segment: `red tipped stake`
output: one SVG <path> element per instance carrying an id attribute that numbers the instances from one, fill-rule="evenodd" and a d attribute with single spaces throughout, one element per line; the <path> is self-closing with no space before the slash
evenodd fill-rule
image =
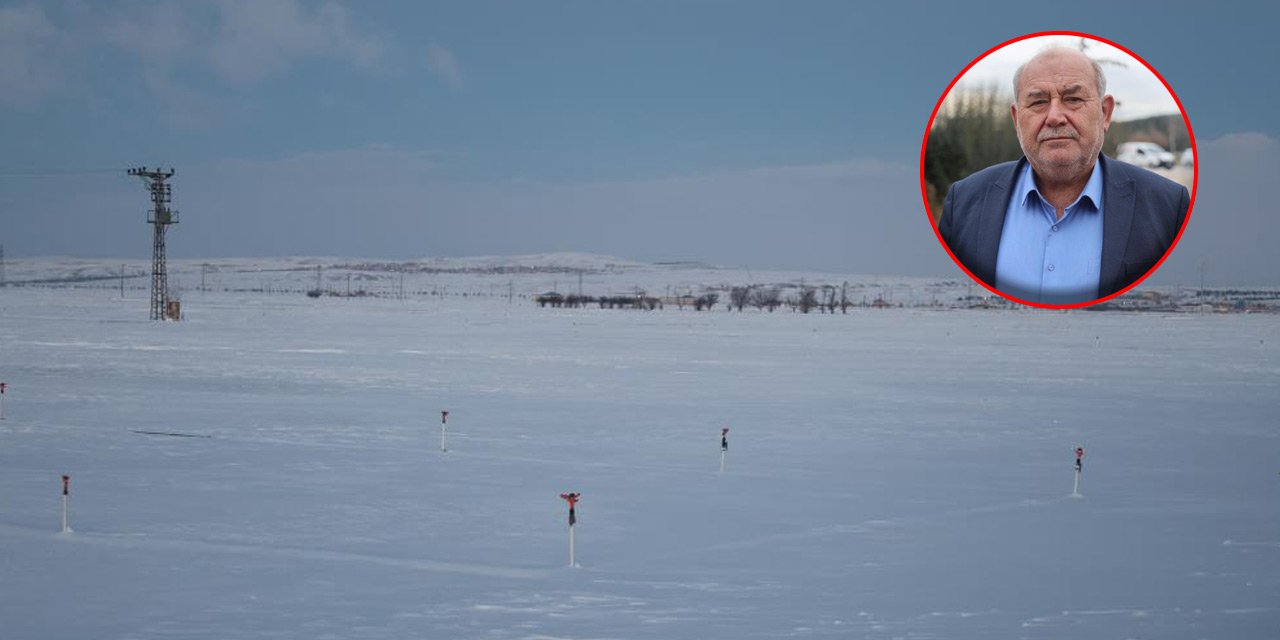
<path id="1" fill-rule="evenodd" d="M 720 473 L 724 473 L 728 444 L 727 435 L 729 431 L 729 427 L 723 427 L 721 431 L 721 446 L 720 469 Z"/>
<path id="2" fill-rule="evenodd" d="M 441 410 L 441 452 L 447 452 L 446 442 L 445 438 L 447 418 L 449 413 L 447 410 Z"/>
<path id="3" fill-rule="evenodd" d="M 569 507 L 568 524 L 569 548 L 569 567 L 576 567 L 574 549 L 574 526 L 576 523 L 576 502 L 580 500 L 581 494 L 577 492 L 563 493 L 559 496 L 566 501 Z"/>
<path id="4" fill-rule="evenodd" d="M 71 531 L 69 527 L 68 516 L 69 488 L 70 476 L 65 474 L 61 476 L 62 484 L 62 533 L 68 533 Z"/>
<path id="5" fill-rule="evenodd" d="M 1085 454 L 1085 451 L 1083 447 L 1078 446 L 1075 450 L 1074 483 L 1072 496 L 1077 498 L 1082 497 L 1079 491 L 1080 478 L 1082 471 L 1082 460 Z"/>

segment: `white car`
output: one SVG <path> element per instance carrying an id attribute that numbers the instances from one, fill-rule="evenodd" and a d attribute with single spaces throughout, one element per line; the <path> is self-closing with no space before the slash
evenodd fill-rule
<path id="1" fill-rule="evenodd" d="M 1148 142 L 1125 142 L 1117 146 L 1117 159 L 1127 163 L 1146 168 L 1172 168 L 1175 163 L 1175 156 L 1156 143 Z"/>
<path id="2" fill-rule="evenodd" d="M 1190 148 L 1186 148 L 1180 155 L 1178 163 L 1180 166 L 1193 167 L 1195 163 L 1194 151 Z"/>

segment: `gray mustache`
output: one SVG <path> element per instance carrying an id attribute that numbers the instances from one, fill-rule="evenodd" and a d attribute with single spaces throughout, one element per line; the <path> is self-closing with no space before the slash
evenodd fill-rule
<path id="1" fill-rule="evenodd" d="M 1042 141 L 1053 138 L 1069 138 L 1079 140 L 1079 133 L 1072 126 L 1063 126 L 1063 127 L 1043 129 L 1038 133 L 1037 141 Z"/>

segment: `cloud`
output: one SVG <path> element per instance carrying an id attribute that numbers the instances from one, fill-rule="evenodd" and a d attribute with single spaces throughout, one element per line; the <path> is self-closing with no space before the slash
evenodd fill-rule
<path id="1" fill-rule="evenodd" d="M 455 55 L 448 49 L 440 45 L 432 43 L 428 48 L 426 58 L 426 64 L 431 73 L 441 79 L 452 89 L 456 90 L 461 88 L 464 80 L 463 73 Z"/>
<path id="2" fill-rule="evenodd" d="M 524 180 L 462 181 L 447 178 L 450 157 L 380 146 L 304 154 L 272 161 L 239 162 L 187 169 L 174 188 L 183 212 L 184 253 L 208 256 L 313 254 L 403 258 L 586 251 L 642 260 L 694 259 L 729 265 L 808 268 L 850 273 L 965 278 L 938 243 L 921 202 L 917 167 L 870 158 L 816 165 L 755 167 L 644 180 L 553 184 Z M 1263 134 L 1243 133 L 1199 142 L 1201 173 L 1196 203 L 1185 236 L 1150 285 L 1197 284 L 1202 261 L 1209 286 L 1279 284 L 1280 256 L 1272 247 L 1280 227 L 1265 189 L 1280 161 L 1280 140 Z"/>
<path id="3" fill-rule="evenodd" d="M 183 201 L 186 251 L 208 256 L 249 255 L 334 255 L 413 258 L 431 256 L 503 255 L 563 251 L 599 252 L 643 260 L 695 259 L 731 265 L 806 267 L 847 272 L 962 277 L 938 244 L 920 200 L 916 166 L 866 159 L 819 165 L 760 167 L 645 180 L 551 184 L 521 180 L 461 181 L 445 178 L 449 157 L 383 147 L 302 154 L 271 161 L 246 161 L 192 168 L 175 188 Z"/>
<path id="4" fill-rule="evenodd" d="M 306 3 L 295 0 L 220 0 L 212 4 L 168 3 L 139 0 L 109 7 L 95 3 L 55 2 L 0 8 L 0 106 L 33 109 L 61 93 L 84 92 L 94 85 L 86 74 L 110 73 L 113 69 L 94 67 L 103 53 L 125 52 L 136 66 L 120 77 L 138 79 L 137 89 L 164 103 L 174 94 L 189 96 L 168 110 L 189 112 L 191 105 L 213 104 L 226 89 L 251 87 L 286 74 L 311 59 L 335 60 L 362 69 L 374 68 L 384 57 L 385 45 L 379 37 L 353 24 L 346 10 L 336 2 Z M 210 78 L 221 82 L 197 87 L 192 78 Z M 114 96 L 129 94 L 117 83 Z M 189 114 L 177 118 L 189 123 Z"/>
<path id="5" fill-rule="evenodd" d="M 134 3 L 129 9 L 115 13 L 92 32 L 98 41 L 132 55 L 142 72 L 134 74 L 140 94 L 123 92 L 158 106 L 165 121 L 174 129 L 202 129 L 236 111 L 235 106 L 213 91 L 178 80 L 192 70 L 207 66 L 203 61 L 204 51 L 208 48 L 202 39 L 197 19 L 180 4 L 142 5 Z"/>
<path id="6" fill-rule="evenodd" d="M 44 100 L 64 89 L 67 57 L 75 47 L 63 33 L 57 29 L 39 5 L 0 8 L 0 105 L 25 109 L 35 108 Z"/>
<path id="7" fill-rule="evenodd" d="M 1275 238 L 1280 237 L 1280 219 L 1274 213 L 1274 199 L 1267 186 L 1274 182 L 1275 167 L 1280 166 L 1280 140 L 1262 133 L 1237 133 L 1198 143 L 1200 174 L 1195 203 L 1183 237 L 1158 272 L 1147 281 L 1152 284 L 1199 286 L 1202 264 L 1206 286 L 1280 285 L 1280 252 L 1275 251 Z"/>
<path id="8" fill-rule="evenodd" d="M 762 167 L 642 181 L 586 184 L 551 187 L 534 185 L 505 199 L 505 215 L 490 222 L 520 228 L 516 235 L 528 241 L 541 241 L 545 250 L 585 250 L 645 260 L 695 259 L 724 264 L 769 267 L 800 267 L 869 274 L 946 275 L 957 272 L 938 243 L 920 199 L 916 168 L 904 164 L 861 159 L 831 164 Z"/>
<path id="9" fill-rule="evenodd" d="M 208 61 L 212 69 L 226 81 L 239 86 L 257 84 L 268 78 L 282 74 L 306 57 L 321 57 L 342 60 L 360 67 L 370 67 L 382 56 L 383 46 L 377 39 L 359 32 L 350 25 L 346 12 L 340 5 L 332 2 L 323 3 L 313 11 L 308 11 L 296 0 L 221 0 L 216 5 L 221 22 L 208 49 Z"/>
<path id="10" fill-rule="evenodd" d="M 166 76 L 149 72 L 146 76 L 146 85 L 154 96 L 151 100 L 158 105 L 164 122 L 174 130 L 195 131 L 207 129 L 228 121 L 232 121 L 243 116 L 251 107 L 226 95 L 174 82 Z"/>
<path id="11" fill-rule="evenodd" d="M 175 205 L 184 217 L 172 240 L 172 256 L 332 255 L 397 258 L 523 254 L 553 251 L 587 251 L 641 260 L 693 259 L 734 266 L 807 268 L 849 273 L 965 278 L 939 245 L 921 203 L 917 166 L 871 159 L 816 165 L 759 167 L 644 180 L 551 184 L 522 180 L 462 181 L 447 178 L 451 157 L 378 145 L 352 149 L 307 153 L 269 161 L 227 161 L 183 168 L 173 181 Z M 1280 162 L 1280 139 L 1259 133 L 1241 133 L 1199 142 L 1201 173 L 1195 209 L 1181 243 L 1149 282 L 1153 285 L 1198 285 L 1202 262 L 1208 286 L 1280 285 L 1280 254 L 1273 250 L 1280 226 L 1266 188 Z M 77 189 L 54 189 L 44 183 L 5 192 L 7 210 L 51 211 L 56 215 L 19 217 L 9 222 L 7 244 L 33 254 L 149 256 L 149 238 L 136 227 L 119 223 L 138 217 L 146 198 L 139 185 L 113 175 L 85 178 Z"/>
<path id="12" fill-rule="evenodd" d="M 147 6 L 145 10 L 131 11 L 116 14 L 101 28 L 101 39 L 118 48 L 136 55 L 144 64 L 168 66 L 182 59 L 191 57 L 194 52 L 194 37 L 180 5 L 164 4 L 155 6 Z"/>
<path id="13" fill-rule="evenodd" d="M 299 154 L 272 160 L 239 160 L 187 166 L 173 179 L 174 205 L 182 214 L 182 223 L 171 238 L 171 256 L 337 255 L 377 258 L 530 254 L 557 251 L 595 252 L 648 261 L 691 259 L 736 266 L 806 268 L 846 273 L 963 277 L 938 244 L 920 200 L 916 166 L 870 159 L 818 165 L 757 167 L 642 180 L 551 184 L 524 180 L 463 181 L 448 177 L 450 156 L 379 146 Z M 93 212 L 70 233 L 56 233 L 43 221 L 58 220 L 66 227 L 67 217 L 52 216 L 14 221 L 9 241 L 29 254 L 110 255 L 147 256 L 147 236 L 136 228 L 120 224 L 146 203 L 140 186 L 112 175 L 95 182 L 91 191 L 13 193 L 12 209 Z"/>

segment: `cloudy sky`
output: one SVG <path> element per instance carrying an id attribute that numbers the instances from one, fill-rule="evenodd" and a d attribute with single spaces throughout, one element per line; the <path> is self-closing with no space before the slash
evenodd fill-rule
<path id="1" fill-rule="evenodd" d="M 930 113 L 944 89 L 973 60 L 1003 41 L 1041 30 L 1082 30 L 1120 43 L 1159 70 L 1186 107 L 1200 147 L 1201 183 L 1188 233 L 1155 282 L 1195 282 L 1204 263 L 1209 283 L 1280 284 L 1280 259 L 1270 245 L 1278 230 L 1264 190 L 1280 172 L 1280 127 L 1273 115 L 1280 86 L 1270 79 L 1280 48 L 1271 32 L 1276 10 L 1076 3 L 1070 16 L 1043 17 L 1023 3 L 987 8 L 917 3 L 699 1 L 441 2 L 260 0 L 199 2 L 0 1 L 0 241 L 9 257 L 48 255 L 143 258 L 150 253 L 146 191 L 123 170 L 138 165 L 171 167 L 180 223 L 170 234 L 171 257 L 323 255 L 392 259 L 588 250 L 638 260 L 702 260 L 725 265 L 964 277 L 937 244 L 921 202 L 918 172 L 920 144 Z"/>

